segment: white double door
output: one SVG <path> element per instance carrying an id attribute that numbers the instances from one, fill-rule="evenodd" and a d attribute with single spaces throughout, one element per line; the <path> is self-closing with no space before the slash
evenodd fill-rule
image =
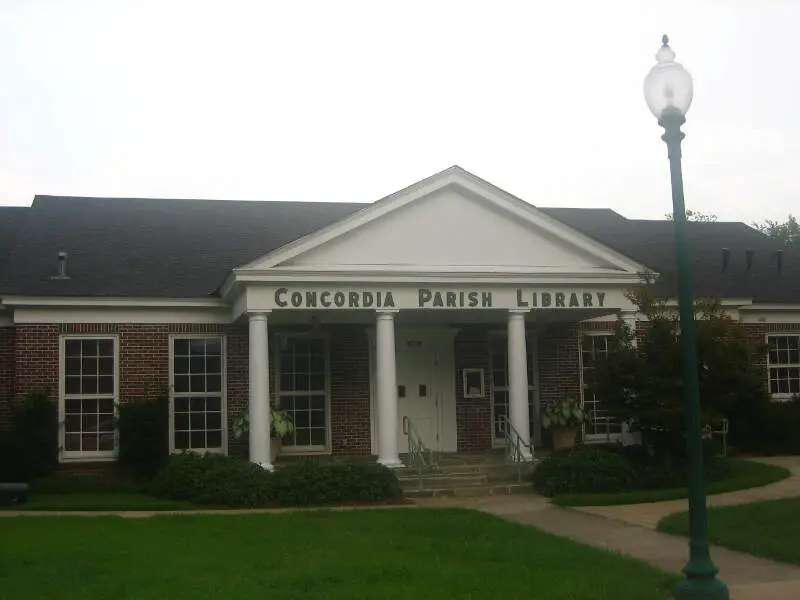
<path id="1" fill-rule="evenodd" d="M 396 333 L 396 370 L 398 422 L 398 452 L 403 453 L 408 452 L 408 438 L 403 429 L 403 420 L 407 417 L 427 448 L 434 450 L 456 451 L 455 371 L 453 345 L 454 332 L 415 332 L 398 329 Z M 373 367 L 373 401 L 376 374 Z M 378 417 L 373 409 L 373 415 Z"/>

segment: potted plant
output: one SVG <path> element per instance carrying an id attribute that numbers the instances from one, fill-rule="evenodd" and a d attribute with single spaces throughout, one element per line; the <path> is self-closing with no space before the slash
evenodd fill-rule
<path id="1" fill-rule="evenodd" d="M 281 439 L 294 431 L 294 425 L 292 416 L 288 411 L 279 409 L 272 403 L 270 414 L 271 427 L 270 446 L 270 460 L 274 461 L 280 453 Z M 241 439 L 245 434 L 249 434 L 249 411 L 245 410 L 233 423 L 233 431 L 234 439 Z"/>
<path id="2" fill-rule="evenodd" d="M 570 448 L 575 445 L 577 431 L 585 421 L 585 412 L 580 402 L 573 398 L 567 397 L 556 401 L 547 406 L 542 415 L 542 424 L 545 428 L 552 429 L 554 449 Z"/>

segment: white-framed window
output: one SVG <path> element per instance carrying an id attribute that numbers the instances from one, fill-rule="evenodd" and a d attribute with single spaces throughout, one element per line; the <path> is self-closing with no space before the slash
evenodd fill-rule
<path id="1" fill-rule="evenodd" d="M 620 422 L 610 414 L 602 399 L 594 392 L 588 389 L 597 360 L 606 358 L 609 353 L 614 333 L 609 331 L 593 331 L 585 332 L 580 346 L 581 386 L 584 409 L 586 413 L 585 432 L 587 439 L 608 438 L 620 437 L 622 431 Z"/>
<path id="2" fill-rule="evenodd" d="M 492 416 L 495 442 L 496 446 L 502 443 L 504 436 L 502 427 L 498 421 L 500 417 L 510 418 L 510 397 L 508 355 L 508 341 L 506 336 L 498 334 L 490 337 L 489 347 L 490 351 Z M 535 347 L 537 339 L 528 337 L 526 347 L 526 362 L 528 386 L 528 395 L 530 434 L 533 440 L 535 432 L 535 403 L 537 380 L 537 370 L 535 366 L 536 356 Z"/>
<path id="3" fill-rule="evenodd" d="M 171 392 L 170 423 L 170 442 L 172 451 L 190 450 L 226 453 L 227 443 L 225 382 L 225 337 L 220 335 L 180 335 L 170 336 L 170 388 Z"/>
<path id="4" fill-rule="evenodd" d="M 787 399 L 800 393 L 800 333 L 793 334 L 771 334 L 766 337 L 769 346 L 767 363 L 768 371 L 768 382 L 770 394 L 776 399 Z"/>
<path id="5" fill-rule="evenodd" d="M 277 407 L 290 413 L 294 423 L 294 431 L 282 438 L 282 447 L 289 452 L 323 452 L 330 449 L 329 363 L 328 340 L 326 336 L 285 334 L 277 337 L 276 386 Z"/>
<path id="6" fill-rule="evenodd" d="M 61 460 L 68 460 L 113 458 L 116 454 L 117 446 L 115 423 L 119 393 L 118 360 L 118 337 L 106 335 L 65 335 L 60 337 L 60 382 L 59 407 Z"/>

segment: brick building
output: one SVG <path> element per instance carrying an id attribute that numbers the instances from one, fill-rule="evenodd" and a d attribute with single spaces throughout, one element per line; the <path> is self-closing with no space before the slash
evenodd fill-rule
<path id="1" fill-rule="evenodd" d="M 647 271 L 662 274 L 665 293 L 674 296 L 668 275 L 675 270 L 670 222 L 629 220 L 608 209 L 537 208 L 455 166 L 372 204 L 107 199 L 37 196 L 30 208 L 0 208 L 0 422 L 7 419 L 9 402 L 33 389 L 48 388 L 59 405 L 62 461 L 114 459 L 116 445 L 113 417 L 118 403 L 135 402 L 149 390 L 170 388 L 172 447 L 241 452 L 232 434 L 232 421 L 249 408 L 251 423 L 249 457 L 260 464 L 270 464 L 269 399 L 293 414 L 296 430 L 282 441 L 282 454 L 373 454 L 384 464 L 397 465 L 408 444 L 402 425 L 406 416 L 430 448 L 445 451 L 478 451 L 503 442 L 499 422 L 505 417 L 523 437 L 542 442 L 539 413 L 548 402 L 563 396 L 581 397 L 591 416 L 582 435 L 588 440 L 620 435 L 620 426 L 604 418 L 602 402 L 583 391 L 582 379 L 594 355 L 604 352 L 616 318 L 636 327 L 637 315 L 624 293 Z M 715 295 L 760 341 L 768 338 L 775 348 L 765 359 L 764 376 L 776 400 L 800 391 L 800 263 L 797 256 L 742 223 L 690 223 L 689 231 L 694 261 L 696 295 Z"/>

